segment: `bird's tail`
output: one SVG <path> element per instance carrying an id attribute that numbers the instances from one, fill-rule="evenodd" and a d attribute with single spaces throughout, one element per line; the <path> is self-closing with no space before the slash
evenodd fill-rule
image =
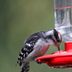
<path id="1" fill-rule="evenodd" d="M 21 65 L 21 71 L 19 72 L 28 72 L 30 68 L 29 69 L 30 65 L 29 67 L 29 62 L 25 63 L 24 62 L 22 67 Z"/>

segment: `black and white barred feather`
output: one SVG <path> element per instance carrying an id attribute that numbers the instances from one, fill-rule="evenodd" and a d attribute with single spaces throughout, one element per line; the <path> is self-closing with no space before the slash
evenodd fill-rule
<path id="1" fill-rule="evenodd" d="M 41 38 L 42 34 L 42 32 L 39 32 L 32 34 L 25 42 L 23 47 L 22 48 L 20 53 L 19 54 L 18 61 L 17 62 L 21 68 L 21 72 L 28 72 L 29 70 L 29 62 L 25 63 L 23 61 L 33 50 L 33 48 L 38 39 Z"/>

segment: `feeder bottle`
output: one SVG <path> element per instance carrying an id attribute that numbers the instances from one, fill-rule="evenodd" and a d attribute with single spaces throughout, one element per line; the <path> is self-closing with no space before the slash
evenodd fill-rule
<path id="1" fill-rule="evenodd" d="M 62 36 L 62 40 L 65 42 L 72 42 L 72 0 L 54 0 L 54 9 L 55 23 L 55 29 L 60 32 Z"/>

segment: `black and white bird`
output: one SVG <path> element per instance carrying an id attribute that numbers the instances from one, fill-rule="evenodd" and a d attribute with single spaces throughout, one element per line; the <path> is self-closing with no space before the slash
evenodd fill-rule
<path id="1" fill-rule="evenodd" d="M 21 50 L 19 54 L 18 61 L 17 62 L 19 65 L 21 69 L 21 72 L 28 72 L 29 70 L 29 65 L 30 61 L 35 61 L 36 58 L 45 54 L 49 47 L 49 45 L 55 45 L 58 49 L 59 50 L 61 49 L 59 47 L 62 40 L 61 35 L 54 29 L 46 32 L 43 31 L 39 32 L 33 34 L 27 39 L 26 40 L 24 43 L 24 45 Z"/>

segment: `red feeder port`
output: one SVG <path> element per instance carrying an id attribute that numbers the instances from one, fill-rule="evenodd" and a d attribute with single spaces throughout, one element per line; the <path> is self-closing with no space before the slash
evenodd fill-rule
<path id="1" fill-rule="evenodd" d="M 72 42 L 66 42 L 65 45 L 65 50 L 63 51 L 58 51 L 52 54 L 42 56 L 37 58 L 36 61 L 43 63 L 45 63 L 51 67 L 60 68 L 68 68 L 72 67 Z"/>

